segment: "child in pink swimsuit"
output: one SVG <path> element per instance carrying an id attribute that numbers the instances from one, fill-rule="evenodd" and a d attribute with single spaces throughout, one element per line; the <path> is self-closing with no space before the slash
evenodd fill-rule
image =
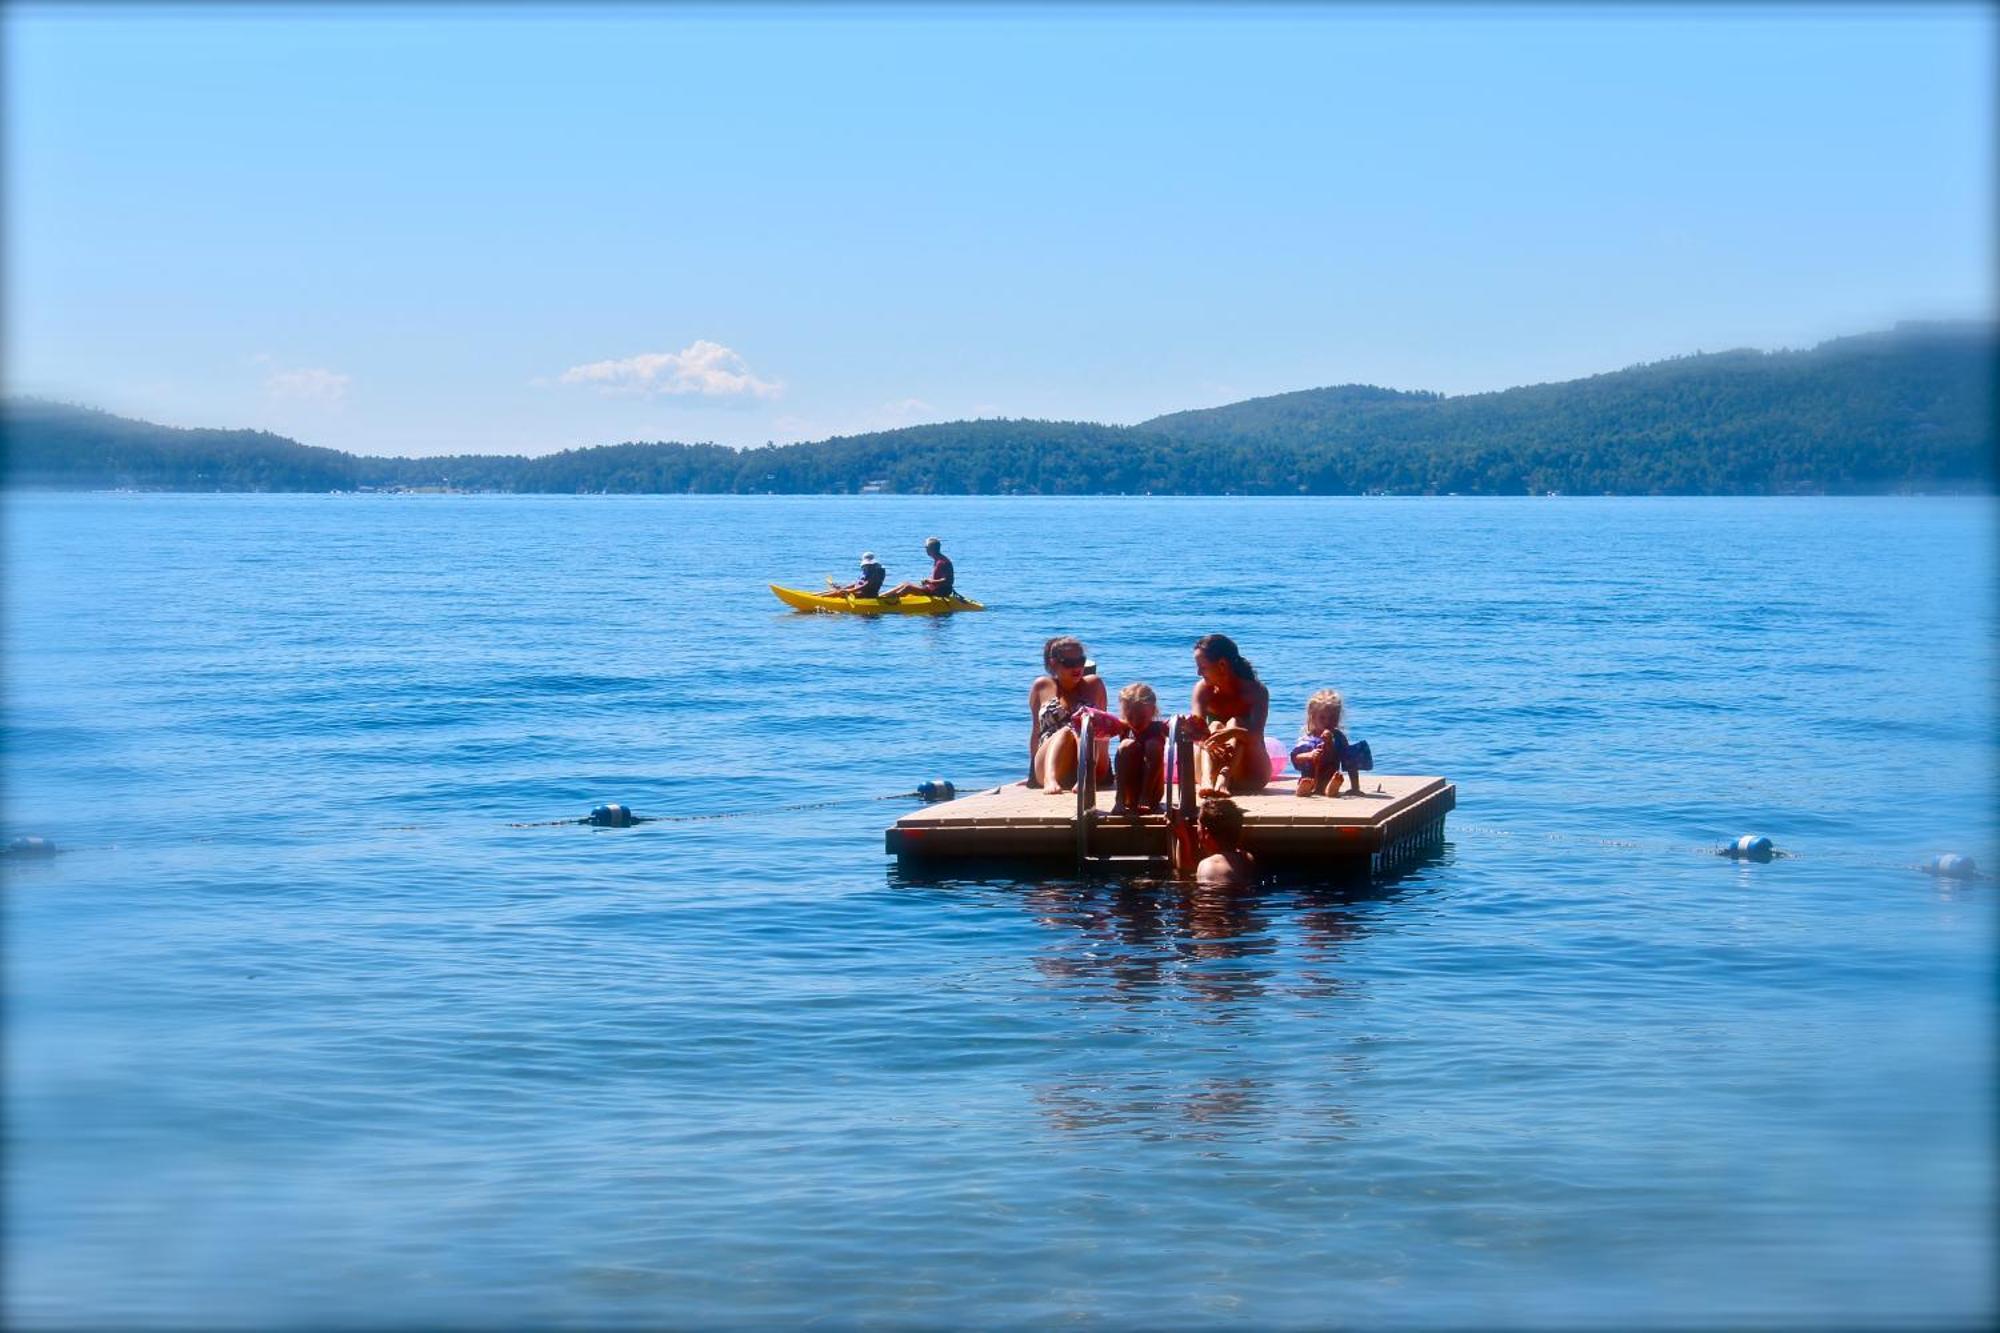
<path id="1" fill-rule="evenodd" d="M 1092 718 L 1095 735 L 1123 737 L 1114 758 L 1116 793 L 1112 814 L 1149 814 L 1161 808 L 1164 798 L 1167 725 L 1160 717 L 1156 694 L 1150 685 L 1137 681 L 1122 688 L 1119 697 L 1121 717 L 1093 707 L 1079 707 L 1068 723 L 1080 733 L 1085 716 Z"/>

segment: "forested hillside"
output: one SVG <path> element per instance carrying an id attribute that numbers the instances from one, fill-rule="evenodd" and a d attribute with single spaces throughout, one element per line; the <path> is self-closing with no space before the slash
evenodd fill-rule
<path id="1" fill-rule="evenodd" d="M 1555 490 L 1596 493 L 1720 493 L 1851 492 L 1984 486 L 1993 478 L 1993 330 L 1962 326 L 1913 326 L 1886 333 L 1835 340 L 1805 352 L 1736 351 L 1679 358 L 1579 380 L 1450 398 L 1353 386 L 1300 392 L 1152 419 L 1138 428 L 1245 458 L 1283 457 L 1307 490 L 1493 493 Z"/>
<path id="2" fill-rule="evenodd" d="M 1243 494 L 1466 493 L 1772 494 L 1990 490 L 1993 482 L 1994 334 L 1989 326 L 1917 326 L 1830 342 L 1805 352 L 1699 354 L 1577 380 L 1455 397 L 1352 385 L 1310 390 L 1160 417 L 1132 427 L 1031 420 L 951 422 L 797 445 L 738 450 L 710 444 L 624 443 L 527 458 L 499 455 L 412 459 L 358 457 L 260 432 L 173 429 L 61 404 L 14 400 L 4 410 L 6 484 L 16 487 L 304 491 L 433 486 L 519 492 L 724 493 L 839 493 L 871 488 L 903 493 L 1060 494 L 1113 493 Z"/>
<path id="3" fill-rule="evenodd" d="M 353 489 L 360 481 L 361 460 L 340 451 L 303 445 L 291 439 L 261 431 L 172 428 L 85 408 L 30 400 L 7 401 L 0 423 L 4 428 L 6 484 L 11 487 L 108 488 L 195 491 L 321 491 Z"/>

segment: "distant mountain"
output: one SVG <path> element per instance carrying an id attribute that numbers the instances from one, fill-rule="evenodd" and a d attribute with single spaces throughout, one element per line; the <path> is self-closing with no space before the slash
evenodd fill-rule
<path id="1" fill-rule="evenodd" d="M 1803 352 L 1732 351 L 1683 357 L 1578 380 L 1454 397 L 1353 385 L 1303 391 L 1155 418 L 1134 428 L 1204 448 L 1245 453 L 1297 471 L 1279 477 L 1259 467 L 1260 489 L 1281 489 L 1288 478 L 1312 493 L 1378 489 L 1413 492 L 1768 493 L 1990 488 L 1993 478 L 1995 339 L 1991 325 L 1928 324 L 1830 341 Z"/>
<path id="2" fill-rule="evenodd" d="M 10 400 L 0 407 L 0 432 L 4 432 L 6 486 L 12 487 L 202 491 L 347 491 L 358 485 L 360 459 L 336 450 L 303 445 L 285 437 L 259 431 L 172 428 L 91 409 L 36 400 Z"/>
<path id="3" fill-rule="evenodd" d="M 1994 480 L 1995 331 L 1991 325 L 1929 325 L 1834 340 L 1807 351 L 1704 353 L 1564 382 L 1459 397 L 1346 384 L 1161 416 L 1132 427 L 1030 420 L 958 421 L 794 445 L 737 450 L 711 444 L 631 443 L 573 450 L 533 459 L 498 454 L 416 459 L 359 457 L 261 432 L 174 429 L 62 404 L 14 399 L 0 410 L 7 486 L 242 491 L 310 491 L 437 486 L 519 492 L 895 492 L 1009 494 L 1166 493 L 1188 494 L 1525 493 L 1728 494 L 1991 491 Z"/>

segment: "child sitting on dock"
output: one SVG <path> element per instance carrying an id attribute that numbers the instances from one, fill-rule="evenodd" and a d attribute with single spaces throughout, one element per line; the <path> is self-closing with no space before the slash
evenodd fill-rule
<path id="1" fill-rule="evenodd" d="M 1164 798 L 1167 725 L 1160 717 L 1156 693 L 1148 683 L 1134 682 L 1121 689 L 1119 696 L 1121 717 L 1086 705 L 1073 712 L 1069 725 L 1080 734 L 1084 717 L 1092 718 L 1094 734 L 1100 737 L 1118 736 L 1123 738 L 1115 757 L 1116 794 L 1112 814 L 1149 814 L 1160 808 Z"/>
<path id="2" fill-rule="evenodd" d="M 1300 774 L 1295 795 L 1305 797 L 1320 793 L 1330 797 L 1340 793 L 1344 773 L 1350 793 L 1360 793 L 1360 770 L 1372 767 L 1372 756 L 1365 742 L 1351 742 L 1340 726 L 1344 703 L 1342 695 L 1334 689 L 1323 689 L 1312 695 L 1307 704 L 1305 729 L 1291 753 L 1292 764 Z"/>
<path id="3" fill-rule="evenodd" d="M 1243 810 L 1227 797 L 1209 797 L 1202 802 L 1196 826 L 1203 858 L 1196 868 L 1196 883 L 1213 886 L 1236 888 L 1248 887 L 1255 878 L 1255 860 L 1241 845 Z"/>

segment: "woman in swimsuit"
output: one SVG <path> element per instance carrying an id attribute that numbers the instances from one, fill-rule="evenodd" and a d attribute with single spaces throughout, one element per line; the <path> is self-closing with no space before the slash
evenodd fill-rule
<path id="1" fill-rule="evenodd" d="M 1107 709 L 1106 689 L 1100 677 L 1085 671 L 1089 664 L 1083 645 L 1073 637 L 1061 636 L 1048 640 L 1043 650 L 1046 674 L 1035 679 L 1028 702 L 1031 719 L 1029 783 L 1057 795 L 1076 781 L 1078 736 L 1068 724 L 1072 713 L 1080 706 Z M 1108 775 L 1108 737 L 1098 745 L 1097 765 L 1100 782 Z"/>
<path id="2" fill-rule="evenodd" d="M 1231 638 L 1213 633 L 1195 643 L 1193 657 L 1200 678 L 1192 691 L 1192 724 L 1198 738 L 1195 755 L 1197 794 L 1203 797 L 1258 792 L 1272 780 L 1272 765 L 1263 740 L 1269 706 L 1269 692 Z"/>

